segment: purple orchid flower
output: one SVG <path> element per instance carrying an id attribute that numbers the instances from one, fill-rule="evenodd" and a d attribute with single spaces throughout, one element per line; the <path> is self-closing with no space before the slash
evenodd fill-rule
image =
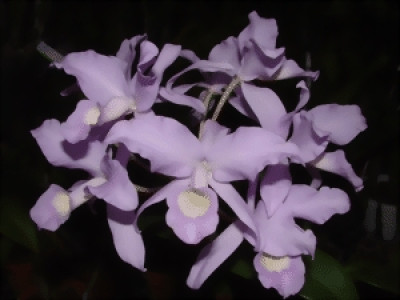
<path id="1" fill-rule="evenodd" d="M 306 185 L 293 185 L 286 165 L 268 166 L 267 174 L 262 181 L 260 191 L 261 199 L 254 209 L 252 200 L 248 202 L 253 214 L 257 230 L 251 230 L 239 220 L 229 226 L 209 245 L 202 250 L 187 279 L 188 286 L 197 289 L 214 271 L 222 263 L 238 248 L 244 238 L 252 245 L 257 253 L 253 262 L 260 281 L 265 288 L 274 288 L 285 298 L 299 292 L 304 283 L 305 268 L 300 255 L 315 255 L 316 238 L 310 230 L 303 230 L 295 222 L 295 218 L 305 219 L 318 224 L 323 224 L 333 215 L 346 213 L 351 206 L 347 194 L 338 189 L 323 187 L 318 190 Z M 279 205 L 271 206 L 271 201 L 279 202 Z M 275 207 L 275 213 L 271 214 L 271 207 Z"/>
<path id="2" fill-rule="evenodd" d="M 352 141 L 356 136 L 367 128 L 366 122 L 358 106 L 354 105 L 346 105 L 330 104 L 320 105 L 307 111 L 303 109 L 308 102 L 310 95 L 309 91 L 304 81 L 300 81 L 297 86 L 300 90 L 300 99 L 295 109 L 291 112 L 287 112 L 278 96 L 270 89 L 257 87 L 246 84 L 242 86 L 242 91 L 251 96 L 246 99 L 250 110 L 240 109 L 242 113 L 258 121 L 262 128 L 275 133 L 288 140 L 296 144 L 300 150 L 300 156 L 292 160 L 298 163 L 305 164 L 309 167 L 323 170 L 337 174 L 349 180 L 357 191 L 363 189 L 363 183 L 361 178 L 357 176 L 347 160 L 343 151 L 339 150 L 332 152 L 325 152 L 326 148 L 330 142 L 339 145 L 344 145 Z M 289 138 L 289 129 L 293 124 L 293 133 Z"/>
<path id="3" fill-rule="evenodd" d="M 138 215 L 149 206 L 166 199 L 169 209 L 166 216 L 167 223 L 182 240 L 187 243 L 197 243 L 206 236 L 214 232 L 218 222 L 218 207 L 217 194 L 225 201 L 242 221 L 250 228 L 255 228 L 247 206 L 241 197 L 228 182 L 244 179 L 254 179 L 259 172 L 268 164 L 275 164 L 295 153 L 297 149 L 289 143 L 285 143 L 283 139 L 260 128 L 242 127 L 233 133 L 229 134 L 228 129 L 213 121 L 206 122 L 203 136 L 199 141 L 187 128 L 172 118 L 150 115 L 144 115 L 131 120 L 120 121 L 111 129 L 106 139 L 107 144 L 122 143 L 132 152 L 139 154 L 151 162 L 151 171 L 177 177 L 145 202 L 138 211 Z"/>
<path id="4" fill-rule="evenodd" d="M 68 74 L 75 76 L 81 89 L 87 98 L 79 102 L 75 110 L 62 125 L 63 134 L 69 142 L 74 143 L 86 138 L 93 125 L 100 125 L 131 113 L 145 113 L 149 111 L 157 98 L 162 77 L 165 70 L 180 54 L 181 46 L 166 44 L 160 52 L 157 47 L 143 36 L 136 36 L 123 42 L 116 56 L 105 56 L 90 50 L 83 52 L 70 53 L 60 62 L 54 63 L 58 68 L 62 68 Z M 135 75 L 131 76 L 132 63 L 136 55 L 135 47 L 140 45 L 140 56 Z"/>
<path id="5" fill-rule="evenodd" d="M 102 199 L 107 202 L 109 215 L 109 223 L 116 249 L 122 259 L 140 270 L 144 270 L 144 245 L 140 234 L 133 225 L 134 211 L 138 204 L 138 196 L 135 188 L 130 180 L 126 169 L 127 157 L 126 153 L 129 153 L 124 146 L 119 147 L 115 160 L 111 159 L 106 151 L 107 145 L 100 140 L 104 133 L 98 130 L 108 131 L 108 126 L 99 127 L 90 133 L 88 139 L 72 144 L 65 140 L 60 123 L 56 120 L 46 120 L 39 128 L 32 130 L 32 134 L 48 161 L 55 166 L 59 166 L 82 169 L 88 172 L 92 177 L 91 179 L 78 181 L 67 190 L 53 183 L 39 198 L 30 211 L 30 216 L 39 228 L 55 231 L 68 219 L 72 211 L 84 203 L 95 197 Z M 131 220 L 130 224 L 126 224 L 127 220 Z"/>
<path id="6" fill-rule="evenodd" d="M 247 92 L 247 89 L 241 90 L 243 86 L 254 85 L 250 82 L 256 79 L 263 80 L 278 80 L 301 76 L 306 77 L 310 77 L 314 80 L 319 76 L 318 72 L 305 71 L 298 66 L 293 60 L 288 60 L 284 55 L 284 48 L 276 48 L 276 39 L 278 35 L 277 25 L 275 20 L 262 18 L 254 11 L 249 14 L 250 24 L 240 33 L 238 37 L 230 37 L 214 47 L 211 51 L 207 60 L 196 59 L 190 66 L 174 76 L 168 81 L 165 88 L 159 92 L 166 99 L 175 103 L 177 98 L 181 104 L 186 97 L 186 104 L 202 113 L 204 112 L 204 106 L 199 99 L 186 95 L 181 95 L 194 85 L 173 87 L 173 85 L 178 78 L 190 70 L 197 69 L 203 72 L 211 72 L 213 75 L 209 77 L 209 81 L 204 85 L 210 90 L 216 93 L 220 92 L 223 88 L 231 85 L 235 87 L 239 86 L 236 96 L 232 98 L 232 101 L 239 102 L 239 107 L 241 101 L 246 101 L 254 95 Z"/>

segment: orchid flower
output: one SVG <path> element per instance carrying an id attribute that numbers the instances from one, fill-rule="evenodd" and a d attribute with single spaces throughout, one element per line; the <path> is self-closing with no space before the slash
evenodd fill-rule
<path id="1" fill-rule="evenodd" d="M 228 129 L 212 121 L 206 122 L 204 134 L 199 141 L 187 128 L 175 120 L 167 117 L 146 115 L 130 120 L 118 122 L 110 131 L 105 140 L 108 144 L 123 143 L 132 153 L 137 153 L 151 162 L 151 171 L 161 173 L 176 178 L 144 203 L 138 211 L 138 216 L 146 207 L 166 199 L 169 209 L 166 216 L 167 223 L 182 240 L 187 243 L 197 243 L 206 236 L 214 232 L 218 222 L 218 208 L 217 193 L 246 225 L 254 229 L 254 222 L 244 201 L 229 182 L 244 179 L 253 179 L 268 164 L 275 164 L 296 152 L 296 148 L 289 143 L 285 143 L 283 139 L 260 128 L 242 127 L 233 133 L 229 134 Z"/>
<path id="2" fill-rule="evenodd" d="M 77 105 L 76 109 L 62 125 L 63 134 L 69 142 L 74 143 L 86 138 L 93 125 L 100 125 L 131 113 L 145 113 L 149 111 L 156 100 L 164 71 L 178 56 L 180 52 L 180 46 L 166 44 L 160 52 L 154 44 L 144 39 L 144 36 L 136 36 L 129 40 L 125 40 L 116 56 L 105 56 L 91 50 L 67 54 L 60 62 L 54 63 L 58 68 L 62 68 L 66 73 L 76 77 L 79 85 L 87 99 L 81 100 Z M 140 45 L 140 56 L 135 75 L 131 76 L 132 63 L 136 55 L 135 49 L 136 45 Z"/>
<path id="3" fill-rule="evenodd" d="M 32 134 L 35 138 L 48 161 L 55 166 L 83 169 L 93 176 L 91 179 L 78 181 L 67 190 L 57 185 L 53 184 L 41 195 L 30 211 L 31 217 L 39 228 L 55 231 L 68 219 L 73 210 L 94 197 L 104 199 L 108 205 L 109 217 L 109 224 L 113 235 L 115 246 L 122 259 L 139 269 L 144 270 L 144 245 L 140 235 L 133 226 L 133 219 L 130 224 L 126 224 L 124 213 L 134 217 L 134 211 L 138 204 L 138 196 L 135 188 L 129 178 L 126 168 L 126 151 L 125 147 L 120 147 L 115 160 L 111 159 L 106 151 L 107 145 L 97 139 L 105 134 L 97 131 L 92 131 L 88 138 L 75 144 L 68 143 L 62 134 L 61 124 L 56 120 L 46 120 L 39 128 L 32 130 Z M 131 237 L 127 241 L 126 237 Z M 129 252 L 124 249 L 129 248 Z"/>
<path id="4" fill-rule="evenodd" d="M 298 293 L 304 283 L 305 268 L 301 259 L 302 255 L 315 255 L 316 238 L 311 230 L 303 230 L 295 222 L 295 218 L 301 218 L 319 224 L 324 224 L 333 214 L 342 214 L 348 211 L 350 207 L 348 196 L 340 189 L 323 187 L 318 190 L 309 186 L 292 184 L 290 176 L 286 165 L 268 166 L 267 174 L 262 181 L 260 191 L 261 199 L 252 211 L 257 229 L 254 233 L 240 221 L 233 223 L 211 244 L 202 250 L 188 277 L 187 284 L 193 288 L 199 288 L 202 284 L 222 262 L 226 260 L 241 243 L 245 239 L 254 246 L 256 253 L 253 263 L 261 284 L 267 288 L 274 288 L 284 297 Z M 274 207 L 274 214 L 271 213 L 271 201 L 276 201 L 280 204 Z"/>
<path id="5" fill-rule="evenodd" d="M 167 83 L 165 88 L 160 91 L 161 95 L 168 100 L 175 103 L 176 99 L 181 99 L 186 97 L 186 104 L 197 110 L 201 104 L 197 98 L 180 94 L 187 91 L 180 86 L 172 87 L 178 77 L 191 70 L 198 69 L 203 72 L 210 72 L 214 75 L 209 78 L 208 87 L 211 92 L 218 92 L 225 87 L 227 91 L 232 91 L 238 86 L 237 95 L 230 100 L 240 108 L 242 106 L 241 101 L 248 101 L 248 99 L 254 97 L 253 93 L 248 92 L 247 85 L 257 89 L 251 82 L 256 79 L 263 80 L 277 80 L 300 76 L 311 77 L 314 81 L 318 76 L 318 72 L 305 71 L 298 66 L 293 60 L 286 59 L 284 55 L 284 48 L 276 48 L 276 39 L 278 35 L 277 25 L 275 20 L 262 18 L 254 11 L 249 14 L 250 24 L 240 33 L 238 37 L 230 37 L 214 47 L 211 51 L 207 60 L 197 60 L 191 65 L 171 78 Z M 204 105 L 199 112 L 204 112 Z"/>

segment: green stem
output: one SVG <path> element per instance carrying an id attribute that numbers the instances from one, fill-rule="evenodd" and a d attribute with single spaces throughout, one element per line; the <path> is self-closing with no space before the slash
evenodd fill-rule
<path id="1" fill-rule="evenodd" d="M 199 132 L 198 136 L 200 140 L 201 138 L 203 133 L 205 121 L 205 119 L 207 115 L 208 108 L 211 101 L 213 94 L 214 96 L 214 91 L 210 88 L 207 93 L 204 99 L 203 104 L 204 102 L 205 111 L 204 118 L 201 122 L 200 125 Z"/>

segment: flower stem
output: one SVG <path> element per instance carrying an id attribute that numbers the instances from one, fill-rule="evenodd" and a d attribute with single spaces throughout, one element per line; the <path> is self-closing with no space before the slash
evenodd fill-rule
<path id="1" fill-rule="evenodd" d="M 235 76 L 229 84 L 222 95 L 212 116 L 211 120 L 216 121 L 216 120 L 220 114 L 221 111 L 223 107 L 229 98 L 230 95 L 236 87 L 240 84 L 241 80 L 238 76 Z"/>

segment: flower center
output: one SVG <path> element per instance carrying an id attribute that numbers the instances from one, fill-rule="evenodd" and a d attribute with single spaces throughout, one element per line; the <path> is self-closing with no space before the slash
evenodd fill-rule
<path id="1" fill-rule="evenodd" d="M 280 272 L 288 268 L 290 262 L 289 257 L 286 256 L 282 257 L 277 257 L 269 255 L 265 253 L 262 254 L 260 261 L 264 268 L 271 272 Z"/>
<path id="2" fill-rule="evenodd" d="M 207 211 L 211 204 L 209 197 L 207 194 L 197 189 L 192 189 L 182 192 L 178 197 L 178 205 L 182 213 L 186 216 L 192 218 L 203 216 Z"/>
<path id="3" fill-rule="evenodd" d="M 70 212 L 70 198 L 68 194 L 63 192 L 57 193 L 53 200 L 53 205 L 56 210 L 60 215 L 64 217 L 68 215 Z"/>
<path id="4" fill-rule="evenodd" d="M 114 120 L 118 118 L 127 112 L 132 112 L 136 111 L 136 106 L 135 102 L 132 98 L 126 97 L 122 96 L 124 97 L 116 97 L 110 100 L 104 108 L 103 115 L 103 120 L 107 122 L 108 121 Z"/>
<path id="5" fill-rule="evenodd" d="M 87 112 L 84 119 L 84 123 L 88 125 L 93 125 L 97 124 L 99 116 L 100 116 L 100 111 L 98 107 L 93 107 Z"/>
<path id="6" fill-rule="evenodd" d="M 211 175 L 212 170 L 210 165 L 205 160 L 200 163 L 199 163 L 195 169 L 192 179 L 191 185 L 195 188 L 200 188 L 209 186 L 208 185 L 208 181 Z"/>

